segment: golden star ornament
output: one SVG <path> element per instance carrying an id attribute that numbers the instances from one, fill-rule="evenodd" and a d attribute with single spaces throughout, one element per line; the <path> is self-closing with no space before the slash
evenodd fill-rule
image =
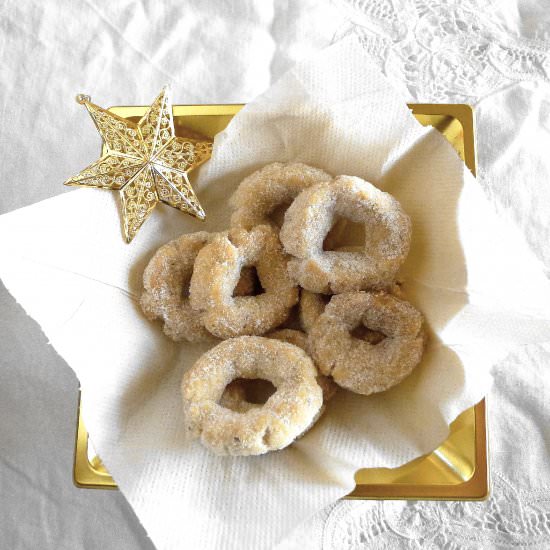
<path id="1" fill-rule="evenodd" d="M 175 136 L 170 89 L 164 88 L 140 120 L 136 123 L 118 116 L 92 103 L 88 96 L 78 95 L 77 101 L 86 106 L 105 144 L 105 153 L 95 162 L 67 181 L 64 185 L 100 188 L 119 191 L 121 203 L 124 235 L 129 244 L 159 201 L 204 220 L 205 214 L 189 182 L 188 173 L 209 159 L 212 151 L 212 142 Z"/>

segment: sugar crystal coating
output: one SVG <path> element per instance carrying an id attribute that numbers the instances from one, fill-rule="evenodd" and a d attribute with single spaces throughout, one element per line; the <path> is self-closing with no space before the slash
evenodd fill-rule
<path id="1" fill-rule="evenodd" d="M 323 403 L 322 391 L 316 381 L 317 371 L 312 361 L 303 350 L 294 345 L 272 339 L 254 336 L 243 336 L 224 341 L 202 355 L 194 365 L 184 374 L 182 382 L 182 393 L 185 423 L 189 434 L 200 439 L 202 444 L 219 455 L 257 455 L 289 446 L 312 423 Z M 260 379 L 268 380 L 277 388 L 264 405 L 239 413 L 224 407 L 219 403 L 226 386 L 237 378 Z"/>
<path id="2" fill-rule="evenodd" d="M 197 342 L 212 339 L 212 335 L 206 330 L 197 312 L 192 309 L 186 291 L 192 276 L 195 259 L 200 250 L 215 235 L 205 232 L 199 232 L 180 236 L 159 248 L 150 261 L 143 274 L 144 291 L 141 297 L 140 304 L 143 312 L 149 320 L 162 319 L 164 323 L 163 329 L 166 335 L 176 341 L 186 340 L 190 342 Z"/>
<path id="3" fill-rule="evenodd" d="M 314 293 L 301 288 L 299 306 L 299 317 L 301 328 L 305 333 L 309 333 L 318 318 L 324 311 L 331 298 L 330 295 Z M 394 282 L 386 291 L 399 298 L 404 298 L 403 291 L 399 282 Z"/>
<path id="4" fill-rule="evenodd" d="M 297 346 L 306 352 L 311 357 L 307 335 L 301 331 L 290 329 L 280 329 L 267 334 L 267 337 L 286 342 Z M 328 401 L 333 397 L 337 390 L 337 385 L 329 378 L 318 372 L 316 379 L 323 392 L 323 400 L 325 404 Z"/>
<path id="5" fill-rule="evenodd" d="M 302 287 L 313 292 L 329 294 L 374 288 L 383 288 L 390 285 L 409 251 L 411 235 L 411 221 L 397 200 L 389 194 L 381 191 L 371 184 L 357 177 L 339 176 L 332 181 L 314 185 L 305 189 L 294 201 L 286 212 L 280 236 L 286 252 L 294 257 L 289 261 L 289 273 Z M 365 224 L 365 246 L 363 252 L 323 251 L 323 242 L 338 216 L 342 216 L 353 222 Z"/>
<path id="6" fill-rule="evenodd" d="M 287 274 L 287 258 L 283 251 L 276 232 L 269 226 L 258 226 L 250 231 L 235 229 L 228 233 L 219 234 L 197 254 L 190 286 L 190 301 L 192 308 L 201 313 L 201 318 L 208 331 L 221 338 L 228 338 L 244 335 L 261 335 L 278 326 L 288 317 L 291 309 L 298 301 L 298 289 Z M 242 267 L 256 266 L 258 277 L 264 292 L 255 296 L 234 296 L 233 292 L 241 273 Z"/>
<path id="7" fill-rule="evenodd" d="M 322 315 L 316 321 L 309 334 L 309 345 L 315 362 L 323 374 L 331 376 L 337 384 L 356 393 L 367 395 L 386 390 L 402 381 L 418 364 L 422 357 L 425 340 L 422 314 L 409 303 L 385 292 L 354 292 L 333 296 Z M 385 339 L 375 344 L 353 336 L 352 331 L 361 325 L 384 335 Z"/>
<path id="8" fill-rule="evenodd" d="M 330 296 L 316 293 L 303 289 L 302 289 L 300 293 L 299 312 L 300 322 L 303 330 L 308 334 L 319 316 L 324 312 L 326 304 L 330 301 Z"/>
<path id="9" fill-rule="evenodd" d="M 189 433 L 219 455 L 257 455 L 288 446 L 312 427 L 339 386 L 365 395 L 386 390 L 404 380 L 421 360 L 425 339 L 423 315 L 404 299 L 396 275 L 410 248 L 411 222 L 397 200 L 360 178 L 345 176 L 333 178 L 322 170 L 299 163 L 272 163 L 245 178 L 229 202 L 235 211 L 228 232 L 209 234 L 204 232 L 184 235 L 159 249 L 145 271 L 141 307 L 149 319 L 162 318 L 165 333 L 175 340 L 199 341 L 216 336 L 225 340 L 204 354 L 183 377 L 182 390 L 185 424 Z"/>
<path id="10" fill-rule="evenodd" d="M 243 180 L 231 198 L 229 203 L 235 210 L 231 218 L 231 226 L 251 229 L 256 226 L 266 224 L 281 225 L 284 211 L 302 190 L 316 183 L 331 180 L 331 176 L 322 170 L 300 163 L 284 163 L 276 162 L 265 166 L 250 175 Z"/>
<path id="11" fill-rule="evenodd" d="M 247 380 L 238 379 L 234 381 L 226 387 L 221 397 L 220 404 L 225 407 L 237 412 L 245 412 L 253 408 L 259 407 L 259 404 L 247 401 Z M 308 348 L 308 344 L 307 335 L 300 331 L 291 329 L 281 329 L 268 333 L 265 337 L 275 339 L 295 345 L 303 350 L 311 357 Z M 312 423 L 308 428 L 308 430 L 326 409 L 326 402 L 330 400 L 337 391 L 338 387 L 330 378 L 325 376 L 318 372 L 316 378 L 317 383 L 321 387 L 323 394 L 323 405 Z"/>
<path id="12" fill-rule="evenodd" d="M 205 232 L 199 232 L 180 236 L 159 248 L 151 259 L 144 272 L 143 279 L 144 289 L 140 301 L 141 309 L 149 320 L 161 319 L 164 323 L 163 330 L 166 335 L 175 341 L 183 341 L 196 342 L 210 340 L 214 337 L 206 330 L 198 313 L 191 308 L 188 291 L 196 257 L 201 248 L 217 235 Z M 246 268 L 241 271 L 241 276 L 234 290 L 234 296 L 245 296 L 253 293 L 255 284 L 252 271 Z"/>

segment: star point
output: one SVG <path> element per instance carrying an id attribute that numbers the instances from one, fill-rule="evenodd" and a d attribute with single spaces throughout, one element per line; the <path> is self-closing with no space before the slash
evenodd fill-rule
<path id="1" fill-rule="evenodd" d="M 204 221 L 205 214 L 189 182 L 188 173 L 211 158 L 212 141 L 179 137 L 175 135 L 171 98 L 169 88 L 165 86 L 138 123 L 120 117 L 92 103 L 89 97 L 82 94 L 77 95 L 77 101 L 86 107 L 105 144 L 106 153 L 79 173 L 66 181 L 64 185 L 107 189 L 120 192 L 124 233 L 127 243 L 131 242 L 158 202 L 162 202 Z"/>

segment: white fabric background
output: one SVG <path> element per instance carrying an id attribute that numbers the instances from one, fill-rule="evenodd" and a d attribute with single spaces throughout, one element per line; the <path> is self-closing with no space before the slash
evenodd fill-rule
<path id="1" fill-rule="evenodd" d="M 147 103 L 165 81 L 172 84 L 176 103 L 242 102 L 260 93 L 295 60 L 327 44 L 353 27 L 390 77 L 406 88 L 412 101 L 465 101 L 477 105 L 480 182 L 503 213 L 518 222 L 535 252 L 550 269 L 550 155 L 550 14 L 542 1 L 497 3 L 442 0 L 438 3 L 398 0 L 359 2 L 167 2 L 161 3 L 25 2 L 7 1 L 0 8 L 0 214 L 64 191 L 60 183 L 96 156 L 99 145 L 72 99 L 76 92 L 88 92 L 99 104 Z M 71 474 L 77 383 L 70 370 L 48 345 L 39 329 L 2 289 L 0 299 L 0 548 L 149 548 L 153 547 L 119 493 L 76 490 L 72 485 Z M 286 546 L 308 548 L 433 548 L 548 547 L 550 543 L 550 398 L 550 382 L 547 371 L 550 349 L 535 345 L 512 356 L 496 369 L 497 383 L 489 402 L 494 494 L 487 504 L 341 503 L 324 512 L 295 533 Z"/>

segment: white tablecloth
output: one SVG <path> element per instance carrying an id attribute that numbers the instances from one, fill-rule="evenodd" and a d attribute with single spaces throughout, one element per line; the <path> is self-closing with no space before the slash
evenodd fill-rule
<path id="1" fill-rule="evenodd" d="M 100 104 L 148 104 L 163 83 L 172 83 L 175 103 L 245 102 L 257 95 L 296 60 L 352 31 L 360 34 L 366 48 L 396 85 L 405 87 L 412 102 L 468 102 L 477 107 L 479 181 L 501 212 L 520 226 L 535 253 L 550 269 L 550 56 L 550 13 L 544 0 L 506 3 L 444 0 L 433 2 L 396 0 L 269 2 L 194 1 L 153 3 L 139 2 L 17 2 L 6 0 L 0 8 L 0 214 L 65 191 L 60 183 L 96 157 L 99 144 L 89 120 L 72 98 L 78 92 L 87 92 Z M 519 350 L 496 368 L 496 385 L 488 399 L 493 493 L 486 503 L 341 502 L 318 514 L 289 537 L 286 548 L 550 548 L 550 345 Z M 0 548 L 72 549 L 76 548 L 131 549 L 153 547 L 120 493 L 79 490 L 72 486 L 71 473 L 78 383 L 68 366 L 55 354 L 36 325 L 1 287 L 0 297 Z"/>

